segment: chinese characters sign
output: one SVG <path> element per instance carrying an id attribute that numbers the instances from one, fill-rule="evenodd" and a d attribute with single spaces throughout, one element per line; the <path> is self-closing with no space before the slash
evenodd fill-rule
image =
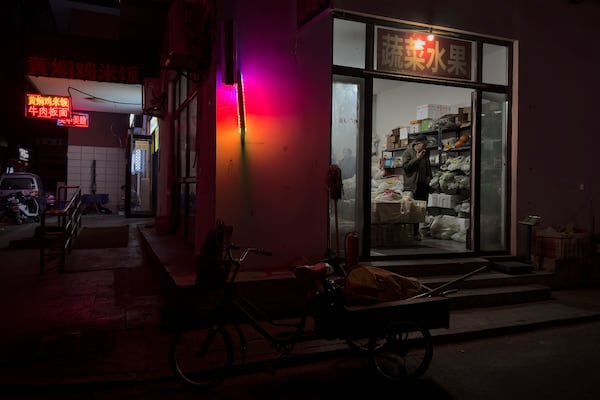
<path id="1" fill-rule="evenodd" d="M 66 118 L 71 117 L 71 99 L 67 96 L 31 94 L 26 94 L 25 116 L 31 118 L 51 119 Z"/>
<path id="2" fill-rule="evenodd" d="M 73 112 L 70 118 L 61 118 L 57 119 L 57 126 L 64 126 L 80 128 L 89 128 L 89 114 L 76 112 Z"/>
<path id="3" fill-rule="evenodd" d="M 429 38 L 427 34 L 418 33 L 410 31 L 395 30 L 383 28 L 377 28 L 377 70 L 384 72 L 458 79 L 465 80 L 472 80 L 471 42 L 436 36 Z"/>
<path id="4" fill-rule="evenodd" d="M 88 80 L 106 82 L 133 84 L 141 83 L 141 79 L 138 66 L 110 64 L 112 63 L 81 62 L 65 59 L 61 59 L 36 56 L 37 57 L 28 57 L 26 61 L 26 74 L 29 75 L 71 79 Z"/>

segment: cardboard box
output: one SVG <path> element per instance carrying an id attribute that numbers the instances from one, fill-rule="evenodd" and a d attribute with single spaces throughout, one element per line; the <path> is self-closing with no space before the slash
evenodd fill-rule
<path id="1" fill-rule="evenodd" d="M 387 136 L 386 148 L 389 149 L 394 149 L 398 147 L 397 136 L 392 135 L 388 135 L 390 136 Z"/>
<path id="2" fill-rule="evenodd" d="M 417 107 L 417 120 L 430 119 L 437 119 L 441 117 L 446 114 L 449 114 L 451 109 L 450 106 L 437 104 L 425 104 Z"/>
<path id="3" fill-rule="evenodd" d="M 561 232 L 553 228 L 547 228 L 543 229 L 538 229 L 534 230 L 533 245 L 533 255 L 556 259 L 560 259 L 576 257 L 585 257 L 590 255 L 590 234 L 586 232 Z"/>
<path id="4" fill-rule="evenodd" d="M 412 240 L 413 229 L 412 225 L 398 224 L 379 223 L 371 225 L 371 247 L 393 247 L 408 241 Z"/>
<path id="5" fill-rule="evenodd" d="M 374 210 L 375 216 L 372 215 L 372 221 L 376 220 L 383 223 L 394 223 L 392 224 L 404 223 L 408 224 L 425 222 L 427 202 L 426 201 L 414 200 L 410 199 L 397 202 L 372 202 L 372 211 L 374 206 Z"/>

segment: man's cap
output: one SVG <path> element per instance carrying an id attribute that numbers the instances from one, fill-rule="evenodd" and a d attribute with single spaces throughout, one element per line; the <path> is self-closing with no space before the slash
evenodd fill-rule
<path id="1" fill-rule="evenodd" d="M 426 136 L 424 135 L 419 135 L 414 139 L 414 143 L 422 143 L 427 144 L 428 142 L 428 140 Z"/>

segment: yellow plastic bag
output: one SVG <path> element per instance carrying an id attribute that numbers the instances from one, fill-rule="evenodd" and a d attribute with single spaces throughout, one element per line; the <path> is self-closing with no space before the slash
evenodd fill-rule
<path id="1" fill-rule="evenodd" d="M 406 299 L 414 296 L 420 293 L 422 289 L 420 281 L 416 278 L 403 276 L 399 274 L 377 267 L 366 265 L 358 265 L 349 272 L 343 290 L 347 304 L 365 304 Z"/>

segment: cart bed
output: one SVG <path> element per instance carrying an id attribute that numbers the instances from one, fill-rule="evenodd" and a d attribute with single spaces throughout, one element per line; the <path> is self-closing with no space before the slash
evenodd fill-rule
<path id="1" fill-rule="evenodd" d="M 346 327 L 345 331 L 352 337 L 366 337 L 377 331 L 387 325 L 397 321 L 411 321 L 417 323 L 426 329 L 445 328 L 449 328 L 449 318 L 450 302 L 448 298 L 441 296 L 434 296 L 432 297 L 415 298 L 402 300 L 383 302 L 368 305 L 344 306 L 344 323 Z"/>

